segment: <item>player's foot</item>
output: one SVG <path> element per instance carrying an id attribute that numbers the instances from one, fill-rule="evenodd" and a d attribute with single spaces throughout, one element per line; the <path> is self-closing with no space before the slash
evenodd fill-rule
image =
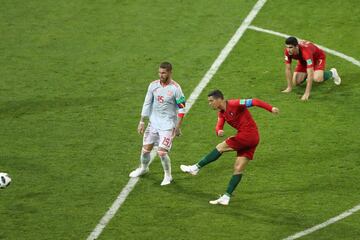
<path id="1" fill-rule="evenodd" d="M 192 175 L 197 175 L 200 169 L 198 169 L 200 168 L 196 166 L 198 165 L 181 165 L 180 168 L 183 172 L 188 173 L 190 173 Z"/>
<path id="2" fill-rule="evenodd" d="M 341 79 L 336 69 L 335 68 L 331 68 L 330 71 L 332 72 L 333 76 L 334 82 L 336 85 L 340 85 L 341 83 Z"/>
<path id="3" fill-rule="evenodd" d="M 135 178 L 136 177 L 142 176 L 143 175 L 149 171 L 149 168 L 144 168 L 140 167 L 132 171 L 129 175 L 129 177 Z"/>
<path id="4" fill-rule="evenodd" d="M 217 204 L 224 205 L 229 205 L 230 197 L 227 195 L 225 194 L 219 197 L 219 198 L 215 200 L 209 201 L 210 204 L 217 205 Z"/>
<path id="5" fill-rule="evenodd" d="M 160 185 L 162 186 L 169 185 L 173 179 L 171 175 L 165 175 L 163 180 Z"/>

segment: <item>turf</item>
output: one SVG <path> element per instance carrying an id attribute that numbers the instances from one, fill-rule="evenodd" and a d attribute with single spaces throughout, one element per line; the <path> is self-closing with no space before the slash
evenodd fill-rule
<path id="1" fill-rule="evenodd" d="M 142 103 L 148 83 L 156 78 L 158 64 L 165 59 L 174 64 L 174 79 L 180 83 L 186 96 L 190 94 L 257 1 L 227 1 L 221 4 L 217 1 L 119 1 L 60 1 L 14 1 L 4 0 L 0 12 L 0 125 L 0 171 L 9 172 L 14 182 L 9 188 L 0 191 L 0 239 L 86 239 L 128 180 L 128 173 L 137 165 L 141 146 L 141 137 L 135 132 Z M 335 86 L 331 81 L 314 85 L 310 101 L 305 103 L 299 100 L 305 86 L 298 87 L 291 94 L 281 94 L 280 90 L 285 87 L 282 38 L 251 30 L 247 30 L 186 117 L 183 128 L 183 136 L 175 140 L 171 155 L 175 183 L 161 188 L 162 170 L 158 159 L 152 164 L 150 173 L 141 179 L 120 210 L 103 232 L 99 239 L 280 239 L 325 221 L 359 204 L 359 124 L 360 68 L 338 57 L 327 55 L 327 67 L 337 67 L 343 79 L 342 86 Z M 177 166 L 195 162 L 211 150 L 221 140 L 214 135 L 215 113 L 207 106 L 206 93 L 215 88 L 222 89 L 227 98 L 258 97 L 280 108 L 281 114 L 276 117 L 261 109 L 250 109 L 260 129 L 261 141 L 255 156 L 228 207 L 209 206 L 208 201 L 223 193 L 231 176 L 234 154 L 225 154 L 221 159 L 205 168 L 195 177 L 183 175 Z M 360 19 L 356 0 L 342 2 L 319 1 L 314 3 L 279 1 L 268 1 L 255 19 L 253 25 L 301 37 L 359 59 L 360 53 L 358 23 Z M 355 239 L 360 235 L 359 212 L 324 229 L 308 235 L 303 239 Z M 226 137 L 235 132 L 226 126 Z"/>

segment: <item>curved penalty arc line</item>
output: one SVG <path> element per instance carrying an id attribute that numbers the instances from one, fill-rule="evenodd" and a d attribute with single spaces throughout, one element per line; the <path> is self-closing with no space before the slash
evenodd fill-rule
<path id="1" fill-rule="evenodd" d="M 326 52 L 339 57 L 359 67 L 360 67 L 360 61 L 352 57 L 346 55 L 342 53 L 328 48 L 320 45 L 316 43 L 317 46 Z M 247 28 L 250 29 L 260 32 L 262 32 L 278 36 L 286 38 L 290 37 L 290 35 L 262 28 L 251 25 Z M 300 40 L 302 40 L 303 39 L 296 37 Z"/>

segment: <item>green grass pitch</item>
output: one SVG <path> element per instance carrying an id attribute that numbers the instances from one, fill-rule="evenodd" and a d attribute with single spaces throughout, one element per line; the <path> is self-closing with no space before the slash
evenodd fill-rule
<path id="1" fill-rule="evenodd" d="M 142 141 L 136 130 L 146 89 L 150 81 L 157 79 L 158 64 L 166 59 L 174 64 L 174 79 L 182 85 L 184 93 L 188 97 L 255 4 L 256 0 L 204 1 L 125 0 L 75 1 L 36 1 L 2 0 L 0 13 L 0 171 L 9 173 L 13 180 L 11 187 L 0 191 L 0 239 L 8 240 L 29 239 L 86 239 L 128 181 L 128 174 L 137 165 Z M 119 211 L 98 239 L 281 239 L 325 221 L 360 203 L 360 140 L 359 136 L 360 68 L 336 56 L 327 54 L 327 67 L 337 67 L 344 83 L 337 87 L 330 81 L 320 84 L 314 84 L 310 101 L 306 103 L 299 101 L 305 86 L 298 87 L 290 94 L 281 94 L 280 90 L 285 86 L 283 59 L 283 38 L 248 29 L 185 118 L 182 137 L 175 140 L 171 154 L 174 183 L 161 188 L 162 170 L 159 159 L 154 160 L 149 173 L 140 180 Z M 208 201 L 223 193 L 231 176 L 235 154 L 227 153 L 219 160 L 203 169 L 198 176 L 192 177 L 180 173 L 179 165 L 194 163 L 221 141 L 213 134 L 217 114 L 208 107 L 206 93 L 215 88 L 222 89 L 227 98 L 257 97 L 280 108 L 281 114 L 276 117 L 261 109 L 250 110 L 259 127 L 261 138 L 254 160 L 250 164 L 228 207 L 210 206 Z M 360 12 L 357 1 L 302 1 L 268 0 L 251 25 L 304 38 L 360 60 Z M 360 235 L 360 214 L 358 212 L 345 219 L 302 238 L 307 239 L 357 239 Z M 235 132 L 226 126 L 226 137 Z"/>

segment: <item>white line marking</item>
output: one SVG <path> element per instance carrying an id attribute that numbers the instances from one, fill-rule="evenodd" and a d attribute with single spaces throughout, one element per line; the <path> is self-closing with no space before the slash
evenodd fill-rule
<path id="1" fill-rule="evenodd" d="M 316 43 L 317 46 L 322 49 L 326 52 L 339 57 L 350 62 L 351 63 L 360 67 L 360 61 L 352 57 L 351 57 L 339 52 L 328 48 L 320 45 Z M 286 34 L 258 27 L 254 26 L 250 26 L 247 28 L 257 31 L 267 33 L 278 36 L 286 38 L 290 36 Z M 301 40 L 302 39 L 298 38 L 299 39 Z"/>
<path id="2" fill-rule="evenodd" d="M 114 201 L 112 205 L 102 218 L 98 224 L 91 233 L 88 237 L 87 240 L 92 240 L 97 239 L 103 230 L 114 216 L 117 212 L 118 210 L 124 202 L 129 194 L 133 189 L 139 180 L 139 177 L 135 178 L 130 178 L 127 184 L 122 190 L 115 201 Z M 151 160 L 150 161 L 150 165 L 156 156 L 156 148 L 154 148 L 152 152 L 151 150 L 150 156 Z"/>
<path id="3" fill-rule="evenodd" d="M 353 208 L 344 212 L 339 215 L 328 220 L 327 221 L 315 226 L 305 230 L 301 232 L 299 232 L 295 234 L 283 239 L 284 240 L 293 240 L 301 237 L 311 233 L 325 227 L 338 221 L 351 215 L 356 212 L 360 210 L 360 204 Z"/>
<path id="4" fill-rule="evenodd" d="M 187 112 L 189 112 L 192 106 L 196 101 L 199 96 L 203 90 L 215 74 L 223 62 L 240 39 L 246 30 L 263 6 L 266 2 L 266 0 L 259 0 L 254 6 L 248 15 L 244 20 L 233 36 L 221 52 L 210 68 L 197 86 L 193 91 L 187 101 Z M 130 178 L 129 182 L 121 192 L 117 198 L 108 211 L 107 211 L 98 224 L 86 240 L 93 240 L 98 238 L 106 226 L 113 217 L 124 202 L 129 194 L 135 186 L 139 179 L 140 178 Z"/>
<path id="5" fill-rule="evenodd" d="M 240 39 L 253 20 L 266 2 L 266 0 L 259 0 L 254 6 L 248 15 L 244 20 L 233 36 L 221 52 L 210 68 L 206 73 L 202 79 L 188 99 L 186 105 L 187 103 L 187 109 L 190 110 L 192 106 L 203 90 L 218 70 L 220 66 Z"/>

